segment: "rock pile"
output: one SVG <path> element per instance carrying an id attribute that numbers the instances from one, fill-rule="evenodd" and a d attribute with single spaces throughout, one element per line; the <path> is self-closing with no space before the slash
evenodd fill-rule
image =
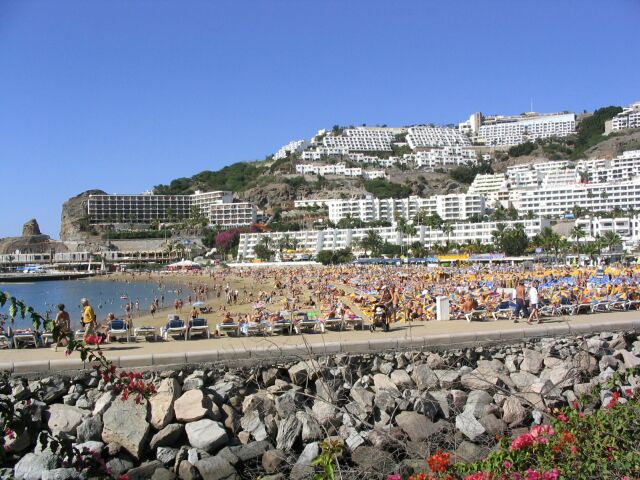
<path id="1" fill-rule="evenodd" d="M 16 377 L 6 384 L 3 394 L 31 417 L 38 427 L 72 439 L 78 447 L 101 453 L 114 475 L 126 473 L 128 478 L 228 480 L 246 478 L 310 480 L 315 470 L 311 463 L 321 450 L 320 442 L 328 438 L 343 445 L 343 475 L 366 473 L 367 478 L 383 478 L 390 473 L 406 474 L 427 469 L 424 458 L 438 449 L 454 452 L 457 460 L 473 461 L 486 455 L 495 444 L 496 436 L 515 435 L 534 424 L 544 423 L 551 408 L 565 405 L 608 381 L 616 372 L 640 365 L 640 341 L 636 333 L 605 333 L 583 337 L 551 338 L 504 346 L 470 348 L 443 352 L 390 352 L 386 354 L 339 355 L 239 370 L 215 366 L 145 373 L 146 378 L 157 384 L 157 395 L 138 404 L 116 398 L 93 372 L 82 372 L 72 377 L 47 378 L 31 381 Z M 39 443 L 36 436 L 22 435 L 10 441 L 15 467 L 2 473 L 25 479 L 62 479 L 81 478 L 73 469 L 63 468 L 57 453 Z M 608 392 L 604 390 L 594 408 L 607 403 Z M 631 388 L 640 379 L 631 377 Z"/>

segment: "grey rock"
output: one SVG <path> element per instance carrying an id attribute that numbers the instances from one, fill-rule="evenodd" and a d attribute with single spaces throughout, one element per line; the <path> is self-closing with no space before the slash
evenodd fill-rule
<path id="1" fill-rule="evenodd" d="M 437 389 L 439 385 L 439 380 L 437 376 L 432 369 L 428 366 L 424 364 L 420 364 L 415 366 L 412 373 L 412 378 L 419 390 L 430 390 Z"/>
<path id="2" fill-rule="evenodd" d="M 132 399 L 125 401 L 120 401 L 111 405 L 103 415 L 103 427 L 102 438 L 105 443 L 115 442 L 119 444 L 138 460 L 142 453 L 150 430 L 150 426 L 146 419 L 148 410 L 148 402 L 144 399 L 140 404 L 136 404 Z"/>
<path id="3" fill-rule="evenodd" d="M 471 411 L 466 410 L 461 414 L 456 417 L 455 425 L 457 429 L 462 433 L 470 440 L 472 441 L 481 435 L 485 433 L 485 429 L 482 425 L 473 415 Z"/>
<path id="4" fill-rule="evenodd" d="M 248 445 L 233 446 L 229 448 L 230 453 L 238 459 L 236 460 L 244 463 L 251 462 L 260 458 L 268 451 L 273 448 L 269 441 L 257 441 L 246 444 Z"/>
<path id="5" fill-rule="evenodd" d="M 218 422 L 208 419 L 203 419 L 189 423 L 184 427 L 191 446 L 201 449 L 210 453 L 223 446 L 228 442 L 228 436 L 222 425 Z"/>
<path id="6" fill-rule="evenodd" d="M 77 440 L 80 442 L 95 440 L 101 440 L 102 436 L 103 424 L 101 416 L 90 416 L 85 418 L 82 422 L 77 428 Z"/>
<path id="7" fill-rule="evenodd" d="M 491 404 L 493 400 L 492 396 L 485 391 L 481 390 L 474 390 L 469 393 L 465 407 L 465 411 L 469 411 L 476 419 L 478 419 L 484 416 L 486 412 L 486 407 Z"/>
<path id="8" fill-rule="evenodd" d="M 178 464 L 177 472 L 178 476 L 181 480 L 199 480 L 200 475 L 196 467 L 186 460 L 181 460 Z"/>
<path id="9" fill-rule="evenodd" d="M 160 430 L 170 423 L 174 418 L 174 402 L 180 396 L 181 390 L 179 382 L 174 378 L 165 378 L 160 385 L 157 394 L 150 398 L 150 402 L 151 417 L 150 422 L 153 427 Z"/>
<path id="10" fill-rule="evenodd" d="M 175 445 L 184 432 L 184 425 L 175 423 L 168 425 L 158 432 L 153 436 L 150 442 L 150 448 L 155 449 L 156 447 L 167 446 Z"/>
<path id="11" fill-rule="evenodd" d="M 377 393 L 383 391 L 387 391 L 392 395 L 396 397 L 400 397 L 400 392 L 397 386 L 393 383 L 389 377 L 383 374 L 375 374 L 373 377 L 374 389 Z"/>
<path id="12" fill-rule="evenodd" d="M 483 459 L 490 453 L 490 449 L 488 448 L 465 440 L 459 445 L 455 451 L 454 457 L 456 462 L 462 461 L 463 462 L 470 463 L 478 461 Z"/>
<path id="13" fill-rule="evenodd" d="M 163 467 L 162 463 L 156 459 L 152 461 L 148 461 L 143 463 L 137 467 L 131 469 L 126 473 L 129 480 L 146 480 L 152 477 L 153 473 L 158 469 Z"/>
<path id="14" fill-rule="evenodd" d="M 437 401 L 443 416 L 448 419 L 450 415 L 450 397 L 451 397 L 450 393 L 444 390 L 438 391 L 433 391 L 429 394 Z"/>
<path id="15" fill-rule="evenodd" d="M 273 395 L 265 391 L 260 391 L 256 393 L 248 396 L 242 401 L 242 412 L 245 414 L 252 411 L 258 411 L 262 417 L 271 413 L 275 413 L 275 403 Z"/>
<path id="16" fill-rule="evenodd" d="M 312 412 L 320 424 L 324 426 L 331 422 L 336 422 L 338 411 L 331 403 L 321 399 L 315 399 L 312 408 Z"/>
<path id="17" fill-rule="evenodd" d="M 319 445 L 316 441 L 305 446 L 304 450 L 298 458 L 291 471 L 289 478 L 292 480 L 305 480 L 313 477 L 314 469 L 311 463 L 319 455 Z"/>
<path id="18" fill-rule="evenodd" d="M 45 414 L 48 419 L 47 424 L 53 435 L 66 434 L 75 436 L 77 428 L 89 414 L 89 412 L 73 406 L 61 404 L 51 404 Z"/>
<path id="19" fill-rule="evenodd" d="M 462 412 L 466 404 L 468 397 L 467 393 L 461 390 L 454 389 L 450 391 L 451 399 L 450 407 L 454 413 L 458 413 Z"/>
<path id="20" fill-rule="evenodd" d="M 179 398 L 174 401 L 174 411 L 176 420 L 187 423 L 202 419 L 210 412 L 211 402 L 209 398 L 204 396 L 202 390 L 188 390 L 182 394 Z"/>
<path id="21" fill-rule="evenodd" d="M 512 427 L 520 426 L 524 421 L 527 417 L 527 410 L 516 396 L 511 396 L 506 399 L 503 405 L 503 420 L 507 423 Z"/>
<path id="22" fill-rule="evenodd" d="M 94 452 L 101 453 L 105 446 L 104 442 L 97 441 L 86 441 L 86 442 L 75 444 L 75 447 L 80 451 Z"/>
<path id="23" fill-rule="evenodd" d="M 498 435 L 502 435 L 506 432 L 507 424 L 502 420 L 498 418 L 493 414 L 488 414 L 478 420 L 483 427 L 489 435 L 493 436 Z"/>
<path id="24" fill-rule="evenodd" d="M 165 466 L 174 465 L 175 461 L 179 449 L 175 448 L 167 447 L 158 447 L 156 450 L 156 459 L 162 462 Z"/>
<path id="25" fill-rule="evenodd" d="M 286 454 L 282 450 L 276 449 L 272 449 L 264 452 L 262 459 L 262 467 L 268 474 L 277 473 L 286 461 Z"/>
<path id="26" fill-rule="evenodd" d="M 280 418 L 285 418 L 296 413 L 296 395 L 294 391 L 289 391 L 275 398 L 275 409 L 277 413 Z"/>
<path id="27" fill-rule="evenodd" d="M 301 436 L 303 443 L 307 443 L 324 438 L 324 432 L 318 422 L 313 416 L 308 413 L 303 411 L 296 412 L 296 416 L 302 425 Z"/>
<path id="28" fill-rule="evenodd" d="M 79 472 L 74 468 L 58 468 L 42 472 L 42 480 L 68 480 L 80 478 Z"/>
<path id="29" fill-rule="evenodd" d="M 234 467 L 225 460 L 217 456 L 200 459 L 195 466 L 203 480 L 235 480 L 240 478 Z"/>
<path id="30" fill-rule="evenodd" d="M 102 394 L 95 402 L 92 414 L 94 415 L 100 415 L 104 413 L 109 407 L 113 401 L 114 395 L 112 392 L 109 391 Z"/>
<path id="31" fill-rule="evenodd" d="M 372 410 L 375 397 L 374 393 L 368 390 L 361 386 L 355 386 L 349 391 L 350 396 L 363 410 L 367 412 L 371 412 Z"/>
<path id="32" fill-rule="evenodd" d="M 244 414 L 240 421 L 240 424 L 243 430 L 249 433 L 254 439 L 258 441 L 265 440 L 268 436 L 264 422 L 261 420 L 259 412 L 256 410 L 252 410 Z"/>
<path id="33" fill-rule="evenodd" d="M 543 356 L 538 352 L 534 350 L 528 349 L 523 349 L 524 358 L 520 366 L 520 370 L 535 374 L 539 374 L 543 367 Z"/>
<path id="34" fill-rule="evenodd" d="M 614 355 L 617 358 L 621 358 L 624 363 L 625 369 L 631 369 L 636 367 L 640 364 L 640 360 L 637 356 L 630 352 L 625 350 L 617 350 Z"/>
<path id="35" fill-rule="evenodd" d="M 413 441 L 420 441 L 425 440 L 428 436 L 429 425 L 430 421 L 427 417 L 416 412 L 409 411 L 407 412 L 402 412 L 395 417 L 396 423 L 409 437 Z"/>
<path id="36" fill-rule="evenodd" d="M 391 453 L 368 446 L 360 446 L 351 453 L 351 458 L 354 463 L 360 467 L 360 470 L 367 474 L 380 475 L 386 475 L 393 473 L 396 463 Z"/>
<path id="37" fill-rule="evenodd" d="M 454 388 L 457 384 L 459 380 L 460 376 L 459 372 L 455 370 L 433 370 L 439 381 L 440 387 L 443 389 L 449 389 Z"/>
<path id="38" fill-rule="evenodd" d="M 427 359 L 427 366 L 431 369 L 439 369 L 446 365 L 445 364 L 444 360 L 440 354 L 438 353 L 430 353 Z"/>
<path id="39" fill-rule="evenodd" d="M 290 451 L 301 433 L 302 425 L 296 416 L 291 416 L 281 421 L 278 427 L 278 431 L 276 441 L 276 447 L 284 451 Z"/>
<path id="40" fill-rule="evenodd" d="M 387 390 L 381 390 L 376 394 L 375 399 L 375 404 L 379 410 L 389 413 L 393 412 L 396 408 L 396 396 L 391 392 Z M 402 400 L 405 402 L 407 400 Z"/>
<path id="41" fill-rule="evenodd" d="M 510 377 L 513 382 L 518 390 L 523 391 L 529 391 L 532 385 L 538 381 L 538 377 L 533 374 L 526 371 L 522 371 L 518 372 L 512 373 L 511 372 Z"/>
<path id="42" fill-rule="evenodd" d="M 166 468 L 160 468 L 156 469 L 151 477 L 151 480 L 174 480 L 176 477 L 174 473 Z"/>
<path id="43" fill-rule="evenodd" d="M 402 388 L 409 388 L 413 387 L 414 383 L 409 375 L 406 371 L 402 369 L 394 370 L 390 373 L 390 379 L 397 387 Z"/>
<path id="44" fill-rule="evenodd" d="M 115 457 L 108 460 L 106 464 L 108 468 L 112 471 L 112 474 L 116 477 L 126 472 L 134 467 L 134 462 L 127 458 L 119 456 L 121 457 Z"/>
<path id="45" fill-rule="evenodd" d="M 292 382 L 297 385 L 304 385 L 307 379 L 312 381 L 316 379 L 320 372 L 321 368 L 319 364 L 316 360 L 310 360 L 306 361 L 301 361 L 289 368 L 288 372 Z"/>
<path id="46" fill-rule="evenodd" d="M 21 458 L 16 464 L 14 468 L 15 478 L 21 480 L 40 480 L 43 471 L 55 469 L 58 462 L 58 457 L 50 452 L 43 452 L 38 454 L 28 453 Z"/>

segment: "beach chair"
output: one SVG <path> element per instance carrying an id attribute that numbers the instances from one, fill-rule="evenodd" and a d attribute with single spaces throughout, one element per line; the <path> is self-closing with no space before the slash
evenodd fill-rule
<path id="1" fill-rule="evenodd" d="M 204 335 L 208 338 L 210 338 L 210 332 L 207 320 L 203 318 L 196 318 L 189 321 L 187 333 L 187 339 L 189 339 L 194 335 Z"/>
<path id="2" fill-rule="evenodd" d="M 174 337 L 178 336 L 182 336 L 186 341 L 187 337 L 187 327 L 184 322 L 184 321 L 178 318 L 173 318 L 175 319 L 169 321 L 165 327 L 161 327 L 161 335 L 164 340 L 168 340 L 169 335 L 170 336 Z"/>
<path id="3" fill-rule="evenodd" d="M 128 343 L 130 340 L 130 332 L 128 324 L 123 320 L 117 319 L 109 322 L 106 333 L 108 343 L 112 337 L 117 340 L 118 338 L 125 337 Z"/>
<path id="4" fill-rule="evenodd" d="M 220 337 L 224 331 L 228 335 L 232 333 L 235 336 L 239 335 L 240 331 L 240 327 L 238 323 L 218 323 L 216 326 L 216 331 Z"/>
<path id="5" fill-rule="evenodd" d="M 342 330 L 344 326 L 344 321 L 340 318 L 328 318 L 324 320 L 325 327 L 328 328 L 333 329 Z"/>
<path id="6" fill-rule="evenodd" d="M 275 322 L 274 323 L 272 327 L 272 333 L 278 333 L 282 334 L 285 333 L 289 334 L 291 333 L 292 325 L 291 321 L 287 320 L 279 320 Z"/>
<path id="7" fill-rule="evenodd" d="M 151 326 L 142 326 L 134 328 L 133 337 L 135 341 L 139 337 L 143 337 L 146 339 L 151 336 L 155 342 L 157 338 L 156 328 Z"/>
<path id="8" fill-rule="evenodd" d="M 74 332 L 74 339 L 77 340 L 81 339 L 84 337 L 85 331 L 84 329 L 79 329 Z"/>
<path id="9" fill-rule="evenodd" d="M 591 308 L 591 313 L 599 313 L 608 312 L 610 309 L 610 302 L 606 300 L 597 300 L 592 303 Z"/>
<path id="10" fill-rule="evenodd" d="M 299 321 L 298 321 L 297 325 L 300 331 L 313 331 L 319 326 L 319 321 L 315 312 L 309 312 L 305 314 L 298 314 Z"/>
<path id="11" fill-rule="evenodd" d="M 45 347 L 52 344 L 53 342 L 53 333 L 49 332 L 42 332 L 40 336 L 40 342 L 43 347 Z"/>
<path id="12" fill-rule="evenodd" d="M 0 348 L 3 348 L 8 349 L 10 345 L 9 346 L 9 341 L 6 335 L 0 335 Z"/>
<path id="13" fill-rule="evenodd" d="M 30 330 L 24 330 L 20 331 L 15 331 L 13 337 L 14 348 L 18 348 L 19 344 L 32 344 L 37 349 L 39 345 L 39 341 L 36 333 Z"/>
<path id="14" fill-rule="evenodd" d="M 364 328 L 364 320 L 361 316 L 357 316 L 353 315 L 355 316 L 350 316 L 345 319 L 345 325 L 349 325 L 353 326 L 353 330 L 358 329 L 363 330 Z"/>
<path id="15" fill-rule="evenodd" d="M 467 322 L 476 321 L 485 321 L 488 313 L 486 309 L 474 309 L 472 312 L 465 314 L 465 319 L 466 317 Z"/>
<path id="16" fill-rule="evenodd" d="M 539 311 L 540 316 L 548 317 L 552 317 L 557 315 L 557 313 L 556 309 L 553 305 L 549 304 L 545 304 L 540 307 L 538 311 Z"/>
<path id="17" fill-rule="evenodd" d="M 513 318 L 513 310 L 510 305 L 506 307 L 502 308 L 498 308 L 494 311 L 492 313 L 493 320 L 496 321 L 499 319 L 503 319 L 512 320 Z"/>
<path id="18" fill-rule="evenodd" d="M 589 301 L 590 302 L 581 303 L 573 305 L 573 307 L 570 314 L 573 315 L 577 315 L 583 313 L 591 313 L 592 311 L 592 306 L 593 304 Z"/>

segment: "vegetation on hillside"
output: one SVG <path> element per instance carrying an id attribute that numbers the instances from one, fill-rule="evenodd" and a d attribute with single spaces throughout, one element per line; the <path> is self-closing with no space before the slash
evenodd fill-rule
<path id="1" fill-rule="evenodd" d="M 368 180 L 364 180 L 364 189 L 378 198 L 407 198 L 411 193 L 411 188 L 406 185 L 396 183 L 381 178 Z"/>
<path id="2" fill-rule="evenodd" d="M 585 152 L 591 147 L 607 138 L 603 136 L 605 128 L 605 122 L 609 120 L 622 111 L 622 108 L 617 106 L 610 106 L 595 110 L 593 114 L 580 122 L 577 133 L 574 147 L 573 158 L 576 159 L 583 158 Z"/>
<path id="3" fill-rule="evenodd" d="M 219 190 L 227 190 L 236 192 L 245 190 L 261 175 L 265 172 L 265 168 L 254 163 L 244 162 L 240 162 L 224 167 L 218 171 L 203 171 L 189 178 L 184 177 L 173 180 L 169 185 L 158 185 L 154 187 L 155 193 L 169 195 L 190 194 L 198 190 L 208 191 Z"/>
<path id="4" fill-rule="evenodd" d="M 452 179 L 464 184 L 471 184 L 477 174 L 490 174 L 494 173 L 490 162 L 483 160 L 475 164 L 470 163 L 451 169 L 449 174 Z"/>

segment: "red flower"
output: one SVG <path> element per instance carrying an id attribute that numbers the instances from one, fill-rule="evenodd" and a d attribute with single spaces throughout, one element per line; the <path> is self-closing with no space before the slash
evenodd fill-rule
<path id="1" fill-rule="evenodd" d="M 449 459 L 450 455 L 439 450 L 427 460 L 428 465 L 434 473 L 443 473 L 449 465 L 450 461 Z"/>

